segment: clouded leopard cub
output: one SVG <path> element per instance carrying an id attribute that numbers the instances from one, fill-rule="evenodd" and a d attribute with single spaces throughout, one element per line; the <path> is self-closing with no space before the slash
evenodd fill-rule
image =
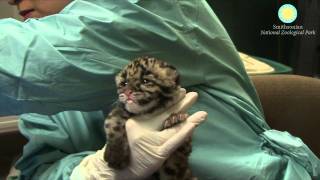
<path id="1" fill-rule="evenodd" d="M 108 141 L 104 157 L 110 167 L 117 169 L 125 168 L 129 164 L 130 158 L 130 152 L 125 127 L 125 121 L 134 115 L 139 115 L 157 110 L 160 108 L 165 108 L 172 104 L 176 99 L 180 91 L 179 76 L 177 70 L 173 67 L 164 62 L 153 58 L 144 57 L 136 59 L 126 66 L 116 77 L 116 84 L 118 91 L 118 104 L 109 114 L 105 122 L 105 129 Z M 186 142 L 173 153 L 154 176 L 156 179 L 167 180 L 185 180 L 194 179 L 188 165 L 188 157 L 191 152 L 191 137 Z M 164 123 L 163 128 L 168 128 L 186 119 L 188 115 L 184 114 L 175 114 L 168 118 Z"/>

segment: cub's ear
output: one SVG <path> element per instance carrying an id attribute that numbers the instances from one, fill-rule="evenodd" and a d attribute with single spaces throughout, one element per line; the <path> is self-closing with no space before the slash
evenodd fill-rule
<path id="1" fill-rule="evenodd" d="M 175 83 L 176 86 L 180 85 L 180 74 L 179 74 L 177 69 L 173 66 L 166 63 L 166 68 L 167 66 L 168 70 L 167 72 L 169 72 L 168 74 L 169 76 L 173 76 Z"/>
<path id="2" fill-rule="evenodd" d="M 164 79 L 167 79 L 167 83 L 169 83 L 168 86 L 172 86 L 175 85 L 173 86 L 179 85 L 180 81 L 179 75 L 176 69 L 172 66 L 166 66 L 163 75 L 162 75 Z"/>

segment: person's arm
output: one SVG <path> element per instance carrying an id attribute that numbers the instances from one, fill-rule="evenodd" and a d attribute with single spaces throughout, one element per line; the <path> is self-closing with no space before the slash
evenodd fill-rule
<path id="1" fill-rule="evenodd" d="M 113 76 L 120 67 L 120 63 L 113 63 L 113 56 L 109 56 L 107 50 L 102 49 L 103 45 L 97 45 L 95 29 L 90 29 L 86 23 L 89 18 L 77 14 L 65 13 L 46 17 L 38 20 L 32 19 L 25 22 L 21 22 L 13 19 L 8 19 L 0 20 L 0 116 L 4 115 L 19 114 L 27 112 L 35 112 L 45 114 L 52 114 L 61 111 L 74 109 L 86 111 L 100 109 L 114 101 L 113 97 L 115 93 Z M 102 14 L 97 6 L 88 3 L 87 10 Z M 95 21 L 93 16 L 91 23 Z"/>

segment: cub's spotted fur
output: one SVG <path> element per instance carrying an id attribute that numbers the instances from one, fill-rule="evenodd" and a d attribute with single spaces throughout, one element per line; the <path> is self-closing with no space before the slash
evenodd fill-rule
<path id="1" fill-rule="evenodd" d="M 108 141 L 104 157 L 110 167 L 117 169 L 125 168 L 129 164 L 130 158 L 130 153 L 125 126 L 125 121 L 134 115 L 139 115 L 161 109 L 162 108 L 166 108 L 176 101 L 180 91 L 179 75 L 176 69 L 165 62 L 153 58 L 145 57 L 136 59 L 126 66 L 116 77 L 116 83 L 118 95 L 118 104 L 109 114 L 105 122 L 105 129 Z M 165 180 L 187 180 L 195 179 L 192 175 L 188 163 L 188 157 L 191 152 L 191 137 L 185 143 L 174 152 L 157 172 L 151 178 Z M 165 121 L 163 128 L 168 128 L 186 119 L 188 115 L 179 113 L 181 114 L 174 114 Z"/>

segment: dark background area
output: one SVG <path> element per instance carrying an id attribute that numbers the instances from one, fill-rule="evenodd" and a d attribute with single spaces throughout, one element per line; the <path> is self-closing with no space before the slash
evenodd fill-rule
<path id="1" fill-rule="evenodd" d="M 287 65 L 293 68 L 293 73 L 303 75 L 316 77 L 320 77 L 320 0 L 269 0 L 265 1 L 255 0 L 206 0 L 219 18 L 225 27 L 238 50 L 251 55 L 262 57 Z M 298 17 L 293 23 L 285 25 L 303 25 L 305 29 L 316 31 L 316 35 L 308 36 L 296 36 L 288 35 L 284 36 L 276 35 L 272 36 L 268 35 L 260 35 L 260 30 L 272 30 L 274 24 L 279 25 L 283 24 L 278 17 L 278 10 L 280 6 L 287 3 L 290 3 L 296 7 L 298 11 Z"/>

